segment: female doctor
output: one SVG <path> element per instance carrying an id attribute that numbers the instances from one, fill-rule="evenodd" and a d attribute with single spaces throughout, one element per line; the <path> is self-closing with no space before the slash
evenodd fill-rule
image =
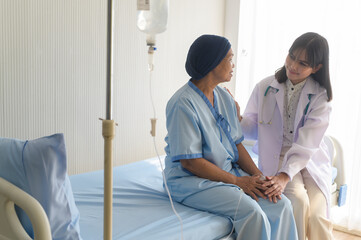
<path id="1" fill-rule="evenodd" d="M 187 206 L 227 217 L 231 220 L 238 239 L 288 239 L 292 240 L 297 239 L 296 228 L 290 201 L 285 197 L 276 203 L 269 202 L 263 192 L 269 188 L 261 186 L 266 182 L 261 179 L 261 172 L 256 166 L 242 145 L 243 137 L 237 115 L 236 105 L 231 96 L 226 90 L 218 86 L 219 83 L 230 81 L 234 65 L 232 61 L 233 53 L 229 41 L 223 37 L 212 35 L 202 35 L 194 41 L 189 50 L 186 62 L 186 71 L 192 78 L 172 96 L 166 107 L 166 122 L 168 133 L 165 139 L 167 145 L 165 149 L 167 155 L 165 159 L 165 175 L 169 189 L 173 199 Z"/>
<path id="2" fill-rule="evenodd" d="M 259 155 L 259 168 L 269 181 L 264 186 L 271 187 L 264 192 L 273 201 L 280 193 L 284 193 L 292 202 L 299 239 L 304 240 L 307 236 L 309 240 L 326 239 L 332 239 L 332 225 L 329 218 L 330 205 L 331 161 L 328 156 L 328 151 L 323 139 L 326 130 L 329 124 L 329 118 L 331 110 L 330 102 L 332 98 L 332 92 L 329 74 L 329 50 L 327 40 L 323 37 L 316 33 L 309 32 L 302 35 L 296 39 L 289 50 L 284 66 L 277 71 L 274 76 L 268 77 L 256 85 L 247 105 L 241 121 L 241 125 L 245 138 L 257 140 L 256 148 Z"/>

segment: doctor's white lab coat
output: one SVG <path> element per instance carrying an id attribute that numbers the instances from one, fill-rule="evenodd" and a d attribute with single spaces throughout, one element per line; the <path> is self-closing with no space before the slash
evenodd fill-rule
<path id="1" fill-rule="evenodd" d="M 294 125 L 294 139 L 291 147 L 284 157 L 282 165 L 278 172 L 278 167 L 283 140 L 284 106 L 284 99 L 285 83 L 279 84 L 273 75 L 259 82 L 255 87 L 242 117 L 241 125 L 243 133 L 246 139 L 252 139 L 257 140 L 257 149 L 259 157 L 259 167 L 265 176 L 273 176 L 280 172 L 288 174 L 291 179 L 300 171 L 305 167 L 325 196 L 328 204 L 328 210 L 330 207 L 330 190 L 332 178 L 331 163 L 328 153 L 328 148 L 322 139 L 329 124 L 329 118 L 331 110 L 331 106 L 327 99 L 327 91 L 311 78 L 307 80 L 302 90 L 297 108 Z"/>

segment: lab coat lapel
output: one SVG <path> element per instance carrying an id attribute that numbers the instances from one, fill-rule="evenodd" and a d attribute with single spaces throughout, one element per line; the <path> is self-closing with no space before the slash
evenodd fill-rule
<path id="1" fill-rule="evenodd" d="M 297 126 L 299 126 L 300 122 L 305 114 L 304 113 L 306 112 L 304 112 L 308 103 L 310 102 L 309 95 L 311 95 L 311 97 L 315 94 L 316 84 L 316 83 L 311 77 L 307 79 L 305 84 L 302 90 L 299 101 L 296 113 L 294 124 L 294 132 L 298 132 L 296 130 Z M 309 108 L 310 110 L 310 105 Z"/>
<path id="2" fill-rule="evenodd" d="M 277 104 L 277 106 L 281 115 L 282 123 L 284 122 L 283 109 L 284 111 L 283 103 L 284 105 L 284 85 L 286 84 L 280 84 L 275 78 L 270 85 L 273 88 L 278 89 L 278 91 L 275 95 L 276 100 Z"/>

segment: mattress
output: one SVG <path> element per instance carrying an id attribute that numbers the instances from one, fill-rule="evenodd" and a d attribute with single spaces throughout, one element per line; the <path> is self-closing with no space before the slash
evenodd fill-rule
<path id="1" fill-rule="evenodd" d="M 163 187 L 162 175 L 160 165 L 158 158 L 149 159 L 113 168 L 113 224 L 112 233 L 113 239 L 122 239 L 163 240 L 181 239 L 181 226 L 179 220 L 172 210 L 169 199 Z M 103 170 L 70 176 L 71 183 L 74 195 L 75 201 L 80 213 L 80 228 L 81 234 L 84 240 L 103 240 Z M 178 203 L 174 203 L 175 208 L 182 219 L 183 223 L 183 239 L 192 240 L 201 240 L 220 239 L 230 233 L 232 227 L 231 222 L 228 218 L 190 208 Z"/>

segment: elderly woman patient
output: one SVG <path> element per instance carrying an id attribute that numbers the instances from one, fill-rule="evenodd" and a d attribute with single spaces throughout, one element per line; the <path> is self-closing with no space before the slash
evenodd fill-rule
<path id="1" fill-rule="evenodd" d="M 229 41 L 223 37 L 212 35 L 202 35 L 194 41 L 189 50 L 186 62 L 186 71 L 192 78 L 172 96 L 167 105 L 166 112 L 168 133 L 165 139 L 167 145 L 165 149 L 167 155 L 165 165 L 165 174 L 170 193 L 175 200 L 187 206 L 230 218 L 232 221 L 237 239 L 297 239 L 297 232 L 290 202 L 285 196 L 269 201 L 263 193 L 267 189 L 261 185 L 265 182 L 262 174 L 250 157 L 242 144 L 243 137 L 237 115 L 236 105 L 232 97 L 227 91 L 217 85 L 223 82 L 227 82 L 231 79 L 234 65 L 232 61 L 233 53 Z"/>

